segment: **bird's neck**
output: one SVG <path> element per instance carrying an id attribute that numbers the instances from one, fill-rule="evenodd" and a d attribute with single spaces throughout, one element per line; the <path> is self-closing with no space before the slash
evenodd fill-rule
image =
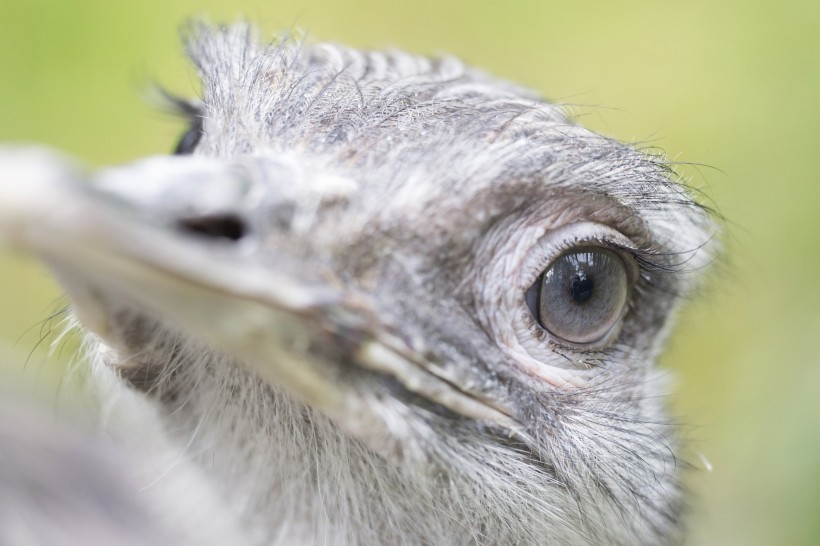
<path id="1" fill-rule="evenodd" d="M 221 504 L 219 520 L 231 513 L 238 525 L 228 521 L 223 525 L 241 528 L 255 544 L 323 544 L 327 545 L 412 544 L 434 543 L 441 544 L 475 543 L 463 531 L 462 515 L 447 514 L 446 495 L 432 497 L 430 485 L 414 479 L 342 432 L 332 421 L 271 387 L 233 363 L 220 362 L 218 366 L 202 366 L 194 378 L 189 371 L 167 379 L 175 382 L 150 393 L 135 392 L 103 362 L 99 366 L 113 428 L 128 431 L 125 441 L 134 443 L 135 434 L 150 461 L 142 479 L 152 489 L 168 487 L 170 496 L 182 490 L 207 491 L 215 498 L 200 506 L 196 499 L 185 499 L 191 511 L 204 510 L 202 519 L 210 519 L 208 513 Z"/>

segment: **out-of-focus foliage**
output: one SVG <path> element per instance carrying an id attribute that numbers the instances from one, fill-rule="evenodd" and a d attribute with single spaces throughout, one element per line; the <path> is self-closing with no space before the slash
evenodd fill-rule
<path id="1" fill-rule="evenodd" d="M 180 94 L 197 94 L 197 80 L 182 56 L 177 32 L 184 18 L 200 13 L 220 22 L 243 16 L 260 22 L 267 32 L 290 27 L 306 29 L 310 38 L 370 47 L 394 46 L 425 53 L 451 52 L 491 72 L 535 87 L 551 98 L 571 105 L 586 126 L 621 139 L 664 147 L 681 164 L 680 172 L 708 195 L 727 221 L 728 262 L 719 267 L 701 301 L 688 309 L 663 361 L 678 377 L 675 404 L 691 426 L 688 436 L 715 469 L 693 473 L 691 544 L 744 545 L 820 544 L 820 368 L 817 357 L 820 332 L 820 165 L 817 146 L 820 119 L 820 2 L 765 3 L 716 2 L 712 0 L 607 2 L 436 0 L 394 3 L 382 0 L 220 1 L 0 0 L 0 141 L 37 141 L 62 148 L 95 164 L 109 164 L 170 150 L 182 126 L 140 99 L 140 92 L 155 80 Z M 64 373 L 62 362 L 36 351 L 24 370 L 23 363 L 40 336 L 39 325 L 20 339 L 22 332 L 47 316 L 59 292 L 45 271 L 32 262 L 0 253 L 0 346 L 4 355 L 16 341 L 16 354 L 1 363 L 29 381 L 51 381 Z"/>

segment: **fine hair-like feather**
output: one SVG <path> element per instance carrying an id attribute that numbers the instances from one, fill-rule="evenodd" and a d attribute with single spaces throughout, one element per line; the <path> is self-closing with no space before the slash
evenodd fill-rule
<path id="1" fill-rule="evenodd" d="M 65 283 L 83 321 L 84 304 L 104 321 L 88 339 L 88 349 L 116 437 L 157 471 L 144 487 L 200 516 L 186 522 L 209 521 L 217 533 L 253 544 L 668 544 L 679 540 L 683 507 L 677 434 L 663 407 L 666 379 L 654 364 L 680 300 L 696 287 L 700 271 L 714 258 L 714 228 L 708 211 L 696 203 L 663 156 L 627 146 L 579 127 L 558 107 L 530 91 L 472 69 L 453 58 L 430 59 L 401 52 L 363 51 L 330 44 L 311 45 L 284 35 L 266 44 L 245 24 L 216 28 L 194 23 L 185 41 L 203 83 L 199 100 L 179 103 L 192 119 L 192 130 L 177 150 L 191 157 L 162 158 L 99 173 L 95 187 L 156 236 L 156 267 L 138 275 L 117 268 L 127 281 L 83 270 L 66 258 L 42 250 Z M 525 291 L 556 255 L 579 243 L 606 246 L 636 266 L 627 309 L 608 342 L 589 346 L 561 342 L 536 325 L 524 302 Z M 157 284 L 138 284 L 187 260 L 196 265 L 166 278 L 195 280 L 174 291 L 160 292 Z M 209 257 L 177 240 L 180 231 L 223 240 L 208 247 Z M 139 226 L 120 247 L 142 248 Z M 309 384 L 290 372 L 303 369 L 319 383 Z M 186 492 L 187 485 L 212 500 L 201 503 Z M 202 301 L 181 294 L 209 288 Z M 169 237 L 180 253 L 166 251 L 165 230 Z M 235 279 L 237 295 L 219 279 Z"/>

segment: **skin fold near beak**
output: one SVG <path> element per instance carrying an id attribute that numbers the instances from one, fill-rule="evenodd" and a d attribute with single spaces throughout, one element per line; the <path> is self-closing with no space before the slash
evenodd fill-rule
<path id="1" fill-rule="evenodd" d="M 236 358 L 266 381 L 283 388 L 292 395 L 338 421 L 348 432 L 368 441 L 371 446 L 389 443 L 387 427 L 372 410 L 371 392 L 339 387 L 328 365 L 329 360 L 352 361 L 361 368 L 397 379 L 405 388 L 466 417 L 493 424 L 513 433 L 518 427 L 508 410 L 457 388 L 440 370 L 426 363 L 400 339 L 385 332 L 365 302 L 354 294 L 293 278 L 226 245 L 209 244 L 150 219 L 144 210 L 97 187 L 106 173 L 90 174 L 72 161 L 47 149 L 0 149 L 0 243 L 35 254 L 49 264 L 70 295 L 75 313 L 86 328 L 108 343 L 111 318 L 101 302 L 111 294 L 176 329 Z M 182 175 L 192 158 L 165 157 L 152 159 L 151 181 L 140 180 L 146 169 L 133 168 L 134 184 L 158 183 L 157 178 Z M 322 343 L 324 357 L 303 348 Z M 128 168 L 118 170 L 117 177 L 129 177 Z"/>

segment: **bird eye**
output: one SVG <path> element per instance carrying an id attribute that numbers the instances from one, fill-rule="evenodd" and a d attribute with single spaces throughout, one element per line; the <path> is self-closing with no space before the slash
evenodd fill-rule
<path id="1" fill-rule="evenodd" d="M 571 343 L 586 344 L 601 340 L 613 329 L 625 311 L 629 289 L 629 281 L 625 264 L 619 255 L 607 249 L 592 247 L 580 247 L 564 253 L 552 262 L 526 293 L 527 304 L 537 323 L 547 331 L 555 336 Z"/>
<path id="2" fill-rule="evenodd" d="M 192 124 L 181 137 L 176 146 L 174 151 L 174 155 L 188 155 L 192 154 L 201 139 L 203 132 L 202 118 L 198 116 L 194 118 L 194 119 Z"/>

